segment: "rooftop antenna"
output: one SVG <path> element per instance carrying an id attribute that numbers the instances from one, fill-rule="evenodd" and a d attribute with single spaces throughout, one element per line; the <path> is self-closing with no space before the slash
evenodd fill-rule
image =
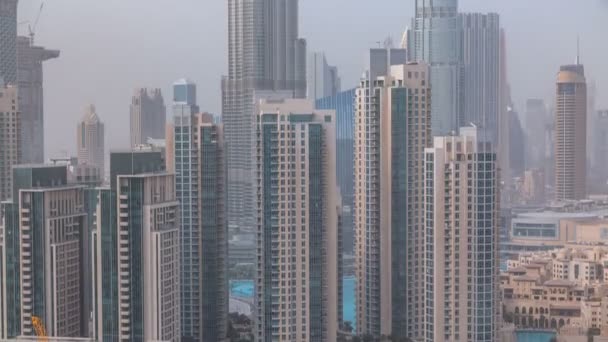
<path id="1" fill-rule="evenodd" d="M 576 61 L 576 65 L 580 65 L 580 36 L 577 35 L 577 50 Z"/>

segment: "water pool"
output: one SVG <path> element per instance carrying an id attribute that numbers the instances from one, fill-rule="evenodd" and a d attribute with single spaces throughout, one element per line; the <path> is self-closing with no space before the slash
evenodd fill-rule
<path id="1" fill-rule="evenodd" d="M 555 337 L 555 333 L 546 332 L 524 331 L 519 331 L 517 332 L 516 333 L 518 342 L 550 342 L 553 337 Z"/>

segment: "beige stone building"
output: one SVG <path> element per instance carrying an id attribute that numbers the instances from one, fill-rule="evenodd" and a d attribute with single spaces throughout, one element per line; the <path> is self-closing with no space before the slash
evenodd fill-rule
<path id="1" fill-rule="evenodd" d="M 555 188 L 557 200 L 577 200 L 586 198 L 586 179 L 587 103 L 587 89 L 583 65 L 577 64 L 561 67 L 557 77 L 556 92 L 554 151 L 555 159 L 554 169 L 555 173 Z"/>
<path id="2" fill-rule="evenodd" d="M 608 332 L 608 283 L 605 279 L 608 272 L 608 247 L 596 245 L 582 245 L 578 244 L 555 250 L 522 255 L 508 264 L 510 268 L 500 276 L 503 306 L 503 317 L 506 322 L 515 324 L 516 328 L 529 329 L 550 329 L 566 334 L 574 334 L 573 329 L 579 328 L 585 331 L 592 328 Z"/>

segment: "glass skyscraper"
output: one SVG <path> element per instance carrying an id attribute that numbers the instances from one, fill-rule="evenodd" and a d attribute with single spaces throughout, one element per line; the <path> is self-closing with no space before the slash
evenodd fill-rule
<path id="1" fill-rule="evenodd" d="M 181 325 L 183 341 L 221 341 L 226 337 L 227 331 L 228 301 L 227 267 L 227 252 L 226 191 L 225 148 L 224 142 L 223 125 L 214 123 L 214 118 L 211 114 L 199 113 L 196 103 L 196 86 L 191 82 L 183 80 L 174 84 L 173 122 L 168 133 L 167 143 L 168 168 L 176 174 L 176 193 L 180 206 L 181 219 L 180 228 L 181 263 Z"/>
<path id="2" fill-rule="evenodd" d="M 354 133 L 354 124 L 356 88 L 354 88 L 334 95 L 320 99 L 315 102 L 316 109 L 323 110 L 334 110 L 336 114 L 336 151 L 337 157 L 336 172 L 337 180 L 340 190 L 343 206 L 343 240 L 345 253 L 352 253 L 354 245 L 353 234 L 353 217 L 354 193 L 354 141 L 353 137 Z"/>
<path id="3" fill-rule="evenodd" d="M 298 0 L 228 0 L 228 74 L 222 81 L 222 120 L 225 125 L 227 149 L 228 181 L 227 185 L 228 211 L 228 221 L 231 229 L 240 229 L 252 232 L 256 227 L 255 212 L 254 156 L 255 134 L 255 102 L 274 94 L 284 98 L 304 98 L 306 94 L 306 41 L 299 38 Z"/>
<path id="4" fill-rule="evenodd" d="M 0 0 L 0 79 L 4 79 L 4 84 L 9 84 L 16 85 L 17 81 L 17 6 L 18 0 Z"/>
<path id="5" fill-rule="evenodd" d="M 432 89 L 432 134 L 436 136 L 447 135 L 458 131 L 459 125 L 463 120 L 462 113 L 463 99 L 461 83 L 462 64 L 461 59 L 461 26 L 458 14 L 458 0 L 415 0 L 415 17 L 412 23 L 412 28 L 408 35 L 408 46 L 409 60 L 416 61 L 423 61 L 430 65 L 430 81 Z"/>

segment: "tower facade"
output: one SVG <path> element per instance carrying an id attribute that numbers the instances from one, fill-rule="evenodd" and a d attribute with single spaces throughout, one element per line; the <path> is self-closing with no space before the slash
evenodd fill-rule
<path id="1" fill-rule="evenodd" d="M 19 111 L 18 100 L 18 91 L 16 86 L 7 86 L 5 87 L 0 87 L 0 202 L 11 198 L 12 187 L 12 166 L 21 163 L 21 139 L 20 135 L 21 131 L 21 115 Z"/>
<path id="2" fill-rule="evenodd" d="M 93 166 L 99 169 L 99 172 L 102 179 L 105 169 L 105 133 L 104 126 L 96 112 L 95 106 L 91 105 L 85 109 L 85 114 L 77 126 L 77 134 L 78 160 L 79 164 L 84 164 Z"/>
<path id="3" fill-rule="evenodd" d="M 256 228 L 255 215 L 255 191 L 254 178 L 255 162 L 252 157 L 255 153 L 255 104 L 259 98 L 266 98 L 269 93 L 279 93 L 282 98 L 304 98 L 306 94 L 306 42 L 298 36 L 298 0 L 228 0 L 228 34 L 229 38 L 228 55 L 228 75 L 222 80 L 222 120 L 225 125 L 225 134 L 227 146 L 228 183 L 228 220 L 230 226 L 252 231 Z"/>
<path id="4" fill-rule="evenodd" d="M 426 243 L 424 264 L 427 270 L 425 284 L 425 341 L 431 342 L 458 341 L 496 341 L 500 310 L 498 281 L 499 267 L 498 239 L 499 197 L 499 178 L 496 154 L 491 143 L 491 138 L 475 127 L 467 127 L 460 130 L 461 136 L 436 137 L 432 148 L 426 148 L 424 160 L 424 182 Z"/>
<path id="5" fill-rule="evenodd" d="M 2 78 L 5 84 L 9 84 L 16 85 L 17 79 L 17 47 L 16 43 L 17 39 L 17 8 L 18 0 L 2 0 L 0 3 L 0 78 Z"/>
<path id="6" fill-rule="evenodd" d="M 307 74 L 307 99 L 316 100 L 327 97 L 336 96 L 340 91 L 340 79 L 338 75 L 338 69 L 334 66 L 328 65 L 325 54 L 321 52 L 313 52 L 308 55 Z"/>
<path id="7" fill-rule="evenodd" d="M 556 92 L 555 121 L 555 157 L 555 188 L 557 200 L 577 200 L 586 198 L 586 141 L 587 99 L 586 80 L 584 74 L 584 68 L 581 64 L 561 66 L 557 77 Z"/>
<path id="8" fill-rule="evenodd" d="M 38 317 L 45 328 L 48 336 L 61 337 L 86 337 L 88 329 L 88 309 L 85 305 L 84 296 L 86 283 L 85 276 L 89 274 L 86 268 L 87 236 L 88 232 L 86 212 L 84 210 L 84 194 L 82 186 L 57 187 L 21 190 L 18 202 L 19 206 L 20 275 L 21 311 L 20 319 L 22 336 L 36 336 L 33 320 Z"/>
<path id="9" fill-rule="evenodd" d="M 160 89 L 150 89 L 140 88 L 135 90 L 132 99 L 130 114 L 130 118 L 131 146 L 134 147 L 147 144 L 148 139 L 165 139 L 166 109 Z"/>
<path id="10" fill-rule="evenodd" d="M 58 58 L 61 53 L 57 50 L 50 50 L 40 46 L 35 46 L 30 37 L 17 37 L 17 46 L 18 64 L 17 75 L 19 90 L 19 107 L 22 114 L 22 151 L 23 163 L 44 163 L 44 131 L 43 62 L 53 59 Z"/>
<path id="11" fill-rule="evenodd" d="M 172 150 L 173 165 L 176 175 L 177 197 L 180 204 L 181 220 L 180 236 L 182 269 L 181 274 L 182 294 L 182 338 L 190 340 L 221 341 L 227 337 L 228 298 L 227 267 L 227 227 L 225 213 L 226 191 L 225 149 L 222 124 L 214 124 L 211 114 L 192 113 L 191 108 L 185 104 L 175 106 L 173 122 L 168 131 L 168 139 L 173 144 L 167 147 Z"/>
<path id="12" fill-rule="evenodd" d="M 118 270 L 117 274 L 118 288 L 119 316 L 121 321 L 118 338 L 122 340 L 151 340 L 180 341 L 179 278 L 179 224 L 178 203 L 175 194 L 175 177 L 172 175 L 162 174 L 143 174 L 127 176 L 118 176 L 118 251 Z"/>
<path id="13" fill-rule="evenodd" d="M 257 204 L 258 218 L 257 239 L 258 253 L 257 258 L 258 272 L 255 303 L 256 313 L 255 341 L 307 341 L 336 341 L 339 324 L 340 299 L 339 258 L 342 252 L 339 247 L 339 219 L 340 203 L 336 180 L 335 117 L 332 111 L 315 111 L 310 100 L 282 100 L 278 101 L 260 101 L 257 123 Z"/>
<path id="14" fill-rule="evenodd" d="M 437 136 L 446 135 L 458 130 L 459 123 L 463 121 L 462 112 L 462 98 L 461 75 L 462 69 L 461 56 L 462 52 L 461 41 L 461 22 L 458 13 L 458 0 L 415 0 L 415 17 L 412 24 L 412 30 L 408 36 L 408 47 L 409 59 L 413 61 L 423 61 L 430 65 L 430 84 L 433 89 L 432 126 L 432 135 Z"/>
<path id="15" fill-rule="evenodd" d="M 431 134 L 431 94 L 429 69 L 426 64 L 393 64 L 390 56 L 399 55 L 401 50 L 373 50 L 370 69 L 357 90 L 355 111 L 354 204 L 355 254 L 357 285 L 356 296 L 357 334 L 374 336 L 389 335 L 400 337 L 420 337 L 424 327 L 424 276 L 423 261 L 424 235 L 422 203 L 424 148 L 430 146 Z"/>
<path id="16" fill-rule="evenodd" d="M 463 121 L 459 124 L 464 125 L 474 124 L 489 131 L 496 146 L 498 142 L 499 133 L 500 91 L 500 30 L 499 15 L 494 13 L 487 14 L 475 13 L 460 14 L 462 30 L 463 94 Z"/>

